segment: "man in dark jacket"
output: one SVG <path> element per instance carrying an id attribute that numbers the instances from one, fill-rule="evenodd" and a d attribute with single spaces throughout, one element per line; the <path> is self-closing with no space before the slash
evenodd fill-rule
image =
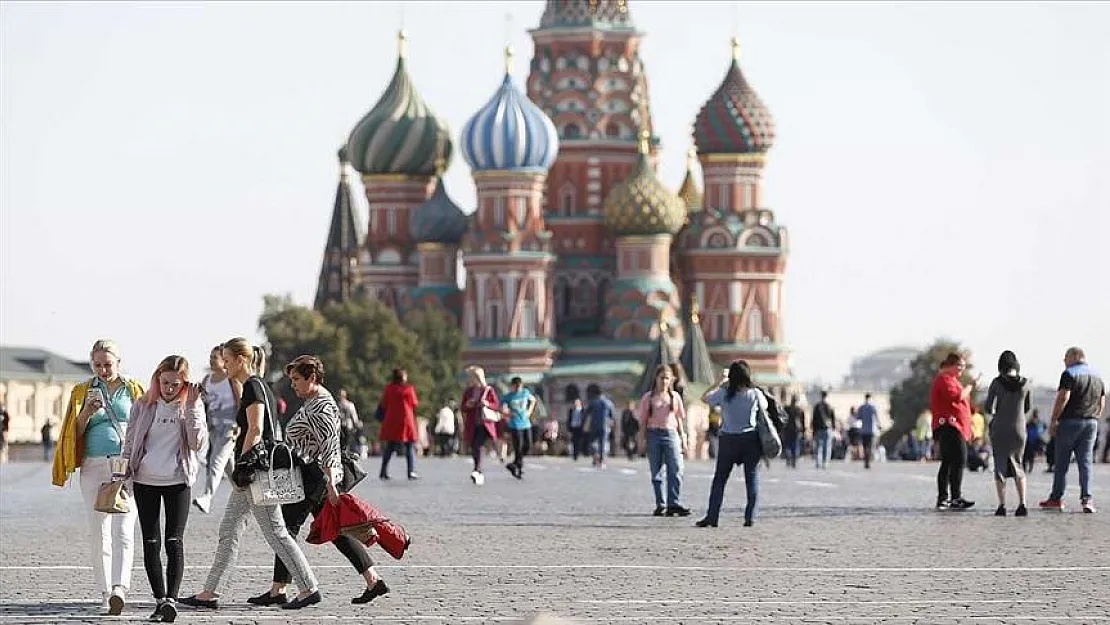
<path id="1" fill-rule="evenodd" d="M 811 429 L 814 446 L 815 464 L 817 468 L 826 468 L 831 455 L 832 447 L 832 433 L 836 427 L 835 412 L 827 402 L 827 391 L 822 391 L 820 401 L 814 406 L 811 421 Z"/>
<path id="2" fill-rule="evenodd" d="M 802 437 L 805 427 L 805 413 L 799 404 L 797 395 L 792 395 L 789 404 L 785 409 L 787 419 L 782 435 L 787 464 L 790 468 L 797 468 L 797 459 L 801 451 Z"/>

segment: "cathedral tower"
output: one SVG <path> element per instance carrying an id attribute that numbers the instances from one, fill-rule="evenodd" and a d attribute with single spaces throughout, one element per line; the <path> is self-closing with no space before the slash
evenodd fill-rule
<path id="1" fill-rule="evenodd" d="M 416 90 L 406 65 L 405 52 L 406 35 L 400 32 L 397 64 L 391 81 L 374 107 L 362 118 L 351 132 L 347 146 L 352 166 L 361 173 L 369 208 L 369 226 L 366 241 L 369 257 L 363 259 L 362 279 L 370 296 L 385 302 L 399 312 L 408 306 L 411 289 L 418 286 L 419 260 L 417 245 L 410 232 L 412 212 L 431 197 L 435 188 L 438 162 L 449 162 L 452 149 L 447 124 L 431 110 Z"/>
<path id="2" fill-rule="evenodd" d="M 639 51 L 642 34 L 635 29 L 626 0 L 548 0 L 539 28 L 531 31 L 535 47 L 527 87 L 529 97 L 554 121 L 560 142 L 559 157 L 549 172 L 545 194 L 547 222 L 553 234 L 553 252 L 559 256 L 553 271 L 555 317 L 561 336 L 596 336 L 601 334 L 605 314 L 603 302 L 616 273 L 616 259 L 612 250 L 613 238 L 603 225 L 602 204 L 612 188 L 627 178 L 638 164 L 638 137 L 641 130 L 651 131 L 647 81 Z"/>
<path id="3" fill-rule="evenodd" d="M 345 145 L 338 150 L 340 174 L 316 295 L 314 305 L 318 311 L 330 303 L 346 301 L 355 294 L 359 281 L 357 264 L 362 247 L 348 177 L 348 159 Z"/>
<path id="4" fill-rule="evenodd" d="M 462 155 L 472 169 L 477 191 L 477 207 L 463 243 L 463 262 L 467 273 L 463 317 L 469 344 L 464 358 L 493 372 L 539 374 L 551 368 L 555 356 L 554 319 L 551 292 L 551 271 L 555 258 L 551 248 L 552 233 L 546 229 L 543 208 L 544 182 L 560 147 L 554 124 L 513 82 L 511 75 L 512 50 L 507 48 L 505 77 L 491 99 L 466 124 L 461 135 Z"/>
<path id="5" fill-rule="evenodd" d="M 782 323 L 782 286 L 788 252 L 787 230 L 776 222 L 774 213 L 762 203 L 762 171 L 774 138 L 774 124 L 770 113 L 746 79 L 739 66 L 739 42 L 733 38 L 733 57 L 721 84 L 696 116 L 694 137 L 705 180 L 701 211 L 693 212 L 680 240 L 684 290 L 697 299 L 710 352 L 718 363 L 743 358 L 749 362 L 760 384 L 782 386 L 790 383 Z"/>

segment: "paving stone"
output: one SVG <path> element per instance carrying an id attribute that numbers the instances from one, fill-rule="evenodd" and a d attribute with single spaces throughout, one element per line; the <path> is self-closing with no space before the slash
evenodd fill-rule
<path id="1" fill-rule="evenodd" d="M 1032 512 L 1027 519 L 993 517 L 994 486 L 989 474 L 967 474 L 965 494 L 980 503 L 969 512 L 934 512 L 935 465 L 890 462 L 866 471 L 858 464 L 838 464 L 824 472 L 807 466 L 791 471 L 779 463 L 762 473 L 761 513 L 754 528 L 741 527 L 745 485 L 738 473 L 729 486 L 719 529 L 692 527 L 707 500 L 713 465 L 699 461 L 687 464 L 683 501 L 696 511 L 690 518 L 655 518 L 646 462 L 616 459 L 602 472 L 565 459 L 531 458 L 525 479 L 519 482 L 491 462 L 485 487 L 470 484 L 468 463 L 461 459 L 420 461 L 420 482 L 366 480 L 356 492 L 404 524 L 415 540 L 408 556 L 397 562 L 376 547 L 371 553 L 394 592 L 369 606 L 350 606 L 349 599 L 361 593 L 361 580 L 332 546 L 304 546 L 326 597 L 321 605 L 294 613 L 249 607 L 244 600 L 269 586 L 272 555 L 253 523 L 242 544 L 238 565 L 219 612 L 181 610 L 181 623 L 535 623 L 743 623 L 1094 623 L 1110 621 L 1109 516 L 1079 514 L 1074 469 L 1065 513 Z M 83 504 L 77 487 L 53 488 L 46 465 L 17 463 L 0 466 L 0 623 L 96 623 L 111 619 L 96 615 Z M 192 511 L 185 539 L 187 558 L 183 594 L 197 592 L 210 565 L 227 492 L 223 486 L 209 516 Z M 138 529 L 132 591 L 123 621 L 144 620 L 153 608 L 143 568 Z M 1031 475 L 1030 500 L 1036 502 L 1047 493 L 1050 475 Z M 1100 464 L 1093 475 L 1096 498 L 1108 488 L 1110 471 Z M 365 467 L 375 476 L 375 458 Z"/>

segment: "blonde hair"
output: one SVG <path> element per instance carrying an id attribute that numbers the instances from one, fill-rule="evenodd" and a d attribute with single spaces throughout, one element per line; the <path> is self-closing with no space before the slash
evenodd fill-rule
<path id="1" fill-rule="evenodd" d="M 475 379 L 483 386 L 487 385 L 485 373 L 482 367 L 475 365 L 471 365 L 464 370 Z"/>
<path id="2" fill-rule="evenodd" d="M 265 353 L 261 347 L 252 345 L 248 340 L 242 337 L 236 337 L 224 343 L 222 347 L 238 357 L 248 358 L 249 362 L 249 370 L 255 375 L 260 377 L 264 375 L 265 371 L 266 359 Z"/>
<path id="3" fill-rule="evenodd" d="M 121 353 L 118 344 L 114 341 L 110 339 L 98 339 L 92 346 L 90 353 L 90 369 L 94 366 L 92 360 L 96 353 L 101 352 L 106 353 L 112 356 L 118 361 L 122 360 Z"/>

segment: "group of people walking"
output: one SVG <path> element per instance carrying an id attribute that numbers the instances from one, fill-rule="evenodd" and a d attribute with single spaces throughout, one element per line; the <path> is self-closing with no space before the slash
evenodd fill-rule
<path id="1" fill-rule="evenodd" d="M 152 375 L 149 389 L 121 374 L 121 353 L 114 341 L 97 340 L 89 354 L 95 377 L 75 387 L 70 397 L 53 466 L 52 483 L 62 487 L 77 470 L 90 526 L 93 572 L 106 614 L 122 614 L 130 587 L 136 517 L 142 533 L 144 566 L 157 605 L 149 621 L 174 622 L 178 604 L 217 610 L 250 518 L 254 517 L 275 556 L 272 588 L 247 601 L 258 606 L 277 605 L 294 611 L 322 601 L 318 580 L 295 539 L 308 516 L 318 514 L 326 501 L 337 502 L 344 479 L 339 407 L 324 385 L 325 365 L 315 356 L 300 356 L 284 368 L 294 390 L 304 403 L 282 428 L 277 419 L 277 403 L 265 380 L 265 352 L 241 338 L 234 338 L 213 350 L 210 374 L 200 383 L 193 383 L 188 360 L 175 354 L 162 360 Z M 183 544 L 191 503 L 205 513 L 225 471 L 234 483 L 220 526 L 214 559 L 200 593 L 180 598 L 185 552 Z M 301 501 L 276 506 L 255 499 L 248 487 L 253 466 L 244 460 L 279 443 L 287 445 L 302 477 L 305 496 Z M 332 542 L 366 581 L 366 590 L 351 603 L 367 603 L 389 592 L 362 543 L 342 534 Z M 197 455 L 208 441 L 211 452 L 204 491 L 194 499 L 190 496 L 201 466 Z M 300 592 L 291 598 L 285 588 L 293 581 Z M 163 547 L 167 558 L 164 571 L 161 560 Z M 219 415 L 211 423 L 207 412 Z"/>
<path id="2" fill-rule="evenodd" d="M 324 385 L 325 365 L 315 356 L 300 356 L 283 369 L 294 392 L 304 403 L 282 428 L 277 418 L 277 402 L 265 379 L 265 353 L 242 338 L 234 338 L 211 350 L 208 375 L 194 383 L 186 358 L 168 355 L 153 371 L 149 388 L 121 374 L 121 353 L 114 341 L 98 340 L 89 353 L 94 377 L 73 388 L 54 458 L 52 482 L 61 487 L 77 469 L 89 523 L 94 580 L 107 614 L 121 614 L 129 591 L 136 519 L 141 530 L 144 565 L 157 605 L 150 621 L 174 622 L 178 604 L 218 610 L 250 518 L 254 518 L 275 556 L 271 587 L 247 602 L 296 610 L 322 602 L 320 586 L 296 538 L 309 516 L 315 517 L 328 501 L 336 503 L 344 487 L 344 412 Z M 742 466 L 746 489 L 745 526 L 753 525 L 758 513 L 760 464 L 780 454 L 780 439 L 789 459 L 793 435 L 805 424 L 795 398 L 780 414 L 772 397 L 754 383 L 749 365 L 740 359 L 730 364 L 719 384 L 703 393 L 701 401 L 719 414 L 715 469 L 706 512 L 696 527 L 718 527 L 726 486 L 734 467 Z M 1105 409 L 1105 386 L 1077 347 L 1068 349 L 1049 428 L 1056 441 L 1054 488 L 1040 508 L 1062 510 L 1066 474 L 1073 454 L 1078 463 L 1082 510 L 1095 512 L 1089 476 L 1099 417 Z M 691 450 L 685 401 L 672 367 L 658 366 L 651 388 L 636 403 L 636 428 L 644 433 L 656 516 L 690 516 L 691 510 L 682 503 L 684 457 Z M 479 366 L 470 366 L 460 406 L 462 436 L 472 452 L 472 483 L 484 485 L 483 459 L 488 445 L 498 442 L 497 424 L 503 420 L 512 436 L 513 459 L 504 466 L 515 479 L 523 479 L 537 398 L 515 377 L 508 392 L 499 395 Z M 1005 480 L 1015 480 L 1019 502 L 1014 515 L 1028 515 L 1024 463 L 1030 391 L 1015 355 L 1007 350 L 998 357 L 998 375 L 989 385 L 984 410 L 994 416 L 990 426 L 999 506 L 995 514 L 1006 516 Z M 940 446 L 937 509 L 964 510 L 975 504 L 963 497 L 962 480 L 970 435 L 970 397 L 975 386 L 962 379 L 967 363 L 955 352 L 945 359 L 929 393 L 934 437 Z M 229 477 L 233 484 L 220 527 L 213 561 L 200 592 L 180 598 L 184 561 L 184 537 L 191 506 L 207 514 L 220 483 Z M 416 393 L 402 368 L 396 370 L 378 409 L 386 444 L 379 477 L 386 480 L 392 452 L 405 452 L 409 479 L 418 479 L 414 465 Z M 255 500 L 249 488 L 250 458 L 276 444 L 288 445 L 304 480 L 304 499 L 278 506 Z M 595 465 L 603 467 L 614 404 L 593 384 L 583 405 L 577 402 L 570 415 L 573 454 L 596 443 Z M 390 591 L 361 542 L 342 534 L 332 542 L 365 581 L 366 589 L 352 603 L 368 603 Z M 823 396 L 812 412 L 818 468 L 827 463 L 828 429 L 836 420 Z M 877 414 L 868 402 L 856 415 L 865 425 L 864 446 L 877 431 Z M 197 454 L 208 444 L 203 490 L 192 496 L 201 465 Z"/>

